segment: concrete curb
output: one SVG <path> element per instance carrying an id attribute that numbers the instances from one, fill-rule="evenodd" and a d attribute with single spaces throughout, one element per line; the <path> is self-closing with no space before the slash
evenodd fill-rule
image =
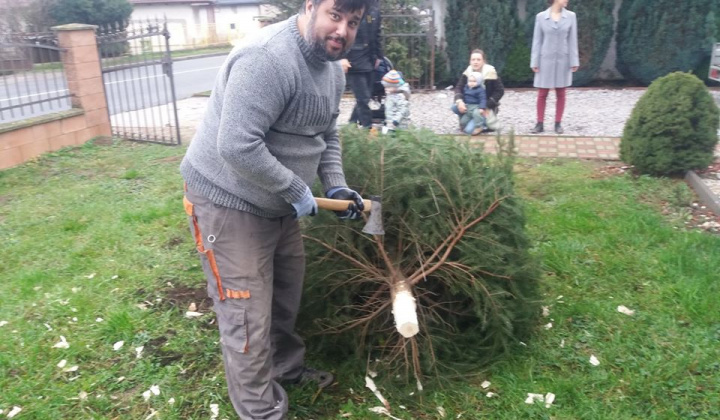
<path id="1" fill-rule="evenodd" d="M 222 52 L 212 53 L 197 55 L 186 56 L 175 58 L 173 56 L 173 62 L 183 61 L 195 59 L 206 58 L 218 56 L 225 56 L 229 54 L 229 50 L 228 52 Z"/>
<path id="2" fill-rule="evenodd" d="M 685 179 L 686 181 L 696 193 L 702 202 L 716 214 L 720 216 L 720 197 L 714 194 L 710 189 L 697 174 L 691 170 L 686 173 Z"/>

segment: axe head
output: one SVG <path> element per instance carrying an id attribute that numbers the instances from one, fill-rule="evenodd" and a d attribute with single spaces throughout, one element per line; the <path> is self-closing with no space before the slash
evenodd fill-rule
<path id="1" fill-rule="evenodd" d="M 379 196 L 370 196 L 370 200 L 372 201 L 372 204 L 368 220 L 362 231 L 364 233 L 375 235 L 384 235 L 385 233 L 383 226 L 382 214 L 381 197 Z"/>

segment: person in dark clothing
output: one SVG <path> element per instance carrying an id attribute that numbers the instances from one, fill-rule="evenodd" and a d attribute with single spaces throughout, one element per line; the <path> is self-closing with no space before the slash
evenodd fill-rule
<path id="1" fill-rule="evenodd" d="M 467 112 L 467 107 L 463 99 L 464 89 L 468 82 L 468 76 L 473 72 L 480 72 L 483 77 L 483 81 L 485 85 L 487 101 L 486 123 L 490 131 L 498 129 L 491 121 L 498 121 L 495 117 L 498 112 L 500 100 L 504 94 L 504 86 L 494 66 L 486 63 L 484 52 L 479 49 L 474 49 L 471 54 L 469 67 L 463 72 L 455 86 L 454 103 L 451 110 L 460 117 Z"/>
<path id="2" fill-rule="evenodd" d="M 346 58 L 340 61 L 346 74 L 346 80 L 356 99 L 356 104 L 350 118 L 351 123 L 356 122 L 365 128 L 371 128 L 372 122 L 372 112 L 369 107 L 374 79 L 374 71 L 384 57 L 381 44 L 381 18 L 379 0 L 374 0 L 367 10 L 358 30 L 355 42 L 348 53 Z"/>

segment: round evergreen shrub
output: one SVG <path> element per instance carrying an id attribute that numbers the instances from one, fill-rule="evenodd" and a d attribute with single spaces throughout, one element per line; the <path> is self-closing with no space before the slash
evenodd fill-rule
<path id="1" fill-rule="evenodd" d="M 526 233 L 522 200 L 514 193 L 512 159 L 507 156 L 486 156 L 477 147 L 438 136 L 428 131 L 403 131 L 394 136 L 369 137 L 366 130 L 347 127 L 341 131 L 345 172 L 350 185 L 364 196 L 381 195 L 385 235 L 380 238 L 361 233 L 364 221 L 339 220 L 332 212 L 324 211 L 309 220 L 304 232 L 308 264 L 300 328 L 315 338 L 308 343 L 324 354 L 333 354 L 344 359 L 354 354 L 363 367 L 369 355 L 382 361 L 388 369 L 397 368 L 420 376 L 462 363 L 475 367 L 494 360 L 530 337 L 539 317 L 539 264 L 530 252 L 531 244 Z M 395 330 L 391 303 L 393 285 L 400 281 L 408 282 L 417 303 L 420 333 L 411 338 L 404 338 Z"/>
<path id="2" fill-rule="evenodd" d="M 689 73 L 675 72 L 654 81 L 637 103 L 624 129 L 620 145 L 620 158 L 627 163 L 635 166 L 638 171 L 645 174 L 662 175 L 676 174 L 706 166 L 712 162 L 714 150 L 718 142 L 717 133 L 720 113 L 712 97 L 700 79 Z"/>

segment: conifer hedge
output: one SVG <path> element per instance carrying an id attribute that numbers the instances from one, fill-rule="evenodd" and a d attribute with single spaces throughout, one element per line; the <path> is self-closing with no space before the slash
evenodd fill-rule
<path id="1" fill-rule="evenodd" d="M 491 360 L 529 338 L 539 316 L 539 265 L 529 252 L 531 244 L 526 234 L 522 201 L 514 193 L 511 157 L 487 157 L 476 147 L 438 136 L 428 131 L 404 131 L 395 136 L 368 137 L 366 131 L 347 126 L 342 132 L 344 164 L 347 180 L 365 197 L 372 194 L 381 194 L 385 234 L 381 242 L 362 232 L 363 221 L 339 221 L 332 212 L 322 211 L 305 228 L 308 267 L 300 323 L 306 334 L 316 337 L 309 344 L 322 347 L 322 353 L 345 357 L 356 354 L 362 366 L 370 355 L 390 367 L 403 366 L 420 377 L 437 371 L 440 365 L 455 365 L 465 362 L 474 367 Z M 399 280 L 409 281 L 417 301 L 420 333 L 411 339 L 403 338 L 395 329 L 392 315 L 390 285 Z"/>
<path id="2" fill-rule="evenodd" d="M 612 39 L 614 28 L 614 21 L 613 12 L 614 2 L 609 0 L 573 0 L 569 5 L 568 9 L 576 13 L 578 24 L 578 44 L 580 63 L 580 67 L 573 77 L 573 86 L 583 86 L 591 82 L 599 69 L 608 51 Z M 528 40 L 531 46 L 536 14 L 548 8 L 547 0 L 528 0 L 527 7 L 527 17 L 524 24 Z M 527 65 L 529 66 L 529 56 Z"/>
<path id="3" fill-rule="evenodd" d="M 689 71 L 699 68 L 704 59 L 709 56 L 716 28 L 716 18 L 717 0 L 688 0 L 681 2 L 674 0 L 624 0 L 619 15 L 617 39 L 617 67 L 625 78 L 647 84 L 659 77 L 675 71 Z"/>
<path id="4" fill-rule="evenodd" d="M 712 97 L 700 79 L 689 73 L 675 72 L 654 81 L 636 104 L 625 127 L 620 145 L 620 156 L 622 160 L 635 166 L 641 173 L 659 175 L 682 173 L 688 170 L 705 167 L 713 161 L 714 149 L 718 142 L 717 130 L 720 119 L 720 113 Z"/>
<path id="5" fill-rule="evenodd" d="M 486 62 L 496 67 L 501 76 L 506 62 L 507 56 L 514 43 L 518 22 L 516 5 L 514 1 L 500 0 L 448 0 L 445 21 L 447 50 L 451 73 L 457 79 L 468 66 L 471 50 L 478 48 L 482 49 L 485 53 Z"/>

